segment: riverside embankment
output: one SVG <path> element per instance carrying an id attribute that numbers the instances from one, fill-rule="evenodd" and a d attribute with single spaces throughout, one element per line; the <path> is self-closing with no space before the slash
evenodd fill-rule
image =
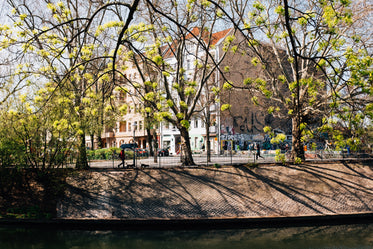
<path id="1" fill-rule="evenodd" d="M 275 222 L 290 221 L 309 222 L 326 217 L 330 220 L 341 218 L 348 219 L 350 223 L 355 218 L 362 217 L 372 220 L 373 208 L 373 166 L 371 161 L 357 163 L 339 162 L 338 163 L 291 165 L 259 165 L 255 167 L 238 166 L 217 168 L 209 167 L 158 169 L 96 169 L 74 172 L 66 178 L 64 194 L 59 197 L 56 206 L 56 218 L 52 221 L 67 224 L 108 225 L 106 226 L 125 224 L 129 226 L 133 225 L 170 224 L 194 224 L 248 222 Z"/>
<path id="2" fill-rule="evenodd" d="M 163 220 L 230 219 L 303 217 L 373 213 L 373 167 L 368 163 L 349 163 L 312 164 L 305 164 L 297 166 L 263 165 L 253 168 L 243 166 L 216 168 L 184 168 L 162 169 L 126 170 L 101 170 L 80 172 L 67 178 L 67 187 L 64 197 L 58 202 L 57 217 L 67 219 L 146 220 Z"/>

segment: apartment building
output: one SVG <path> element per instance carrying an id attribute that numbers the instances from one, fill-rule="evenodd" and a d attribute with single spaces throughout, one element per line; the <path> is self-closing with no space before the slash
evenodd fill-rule
<path id="1" fill-rule="evenodd" d="M 289 134 L 291 123 L 287 120 L 281 120 L 269 115 L 253 104 L 248 93 L 243 90 L 233 90 L 227 91 L 222 91 L 220 96 L 221 102 L 208 104 L 204 111 L 208 110 L 210 118 L 210 127 L 206 128 L 206 121 L 202 112 L 196 113 L 191 119 L 189 132 L 192 151 L 196 153 L 202 153 L 206 148 L 207 131 L 209 134 L 212 153 L 218 154 L 224 149 L 224 144 L 228 141 L 235 145 L 239 145 L 241 149 L 246 149 L 248 144 L 254 142 L 264 142 L 266 138 L 262 128 L 267 125 L 272 125 L 280 132 Z M 127 104 L 127 113 L 120 117 L 113 128 L 108 128 L 102 136 L 106 147 L 118 147 L 124 143 L 130 143 L 134 141 L 142 148 L 148 148 L 144 116 L 139 110 L 142 108 L 139 98 L 133 97 L 137 95 L 134 88 L 127 86 L 129 93 L 116 92 L 116 98 L 120 103 Z M 224 54 L 221 66 L 231 68 L 223 77 L 217 71 L 213 77 L 214 83 L 220 86 L 227 80 L 240 84 L 249 74 L 256 78 L 262 73 L 260 69 L 252 66 L 250 57 L 242 57 L 239 53 L 223 52 L 224 41 L 227 36 L 232 35 L 233 29 L 228 29 L 212 34 L 210 52 L 218 62 Z M 177 128 L 172 124 L 166 121 L 162 121 L 153 128 L 160 148 L 167 148 L 172 156 L 180 153 L 181 136 Z M 183 58 L 185 67 L 185 77 L 192 77 L 195 69 L 194 63 L 196 56 L 186 53 Z M 127 61 L 127 67 L 125 74 L 130 82 L 140 82 L 139 72 L 136 67 Z M 163 57 L 170 66 L 176 65 L 177 60 L 171 52 Z M 195 43 L 187 41 L 194 39 L 191 34 L 186 40 L 186 46 L 189 51 L 193 51 Z M 221 112 L 220 105 L 228 102 L 232 106 L 229 111 Z M 196 35 L 201 30 L 195 27 L 191 32 Z M 242 39 L 238 38 L 236 43 L 241 43 Z M 173 74 L 167 76 L 172 80 Z M 205 51 L 198 51 L 202 55 Z M 86 144 L 90 144 L 89 137 Z"/>
<path id="2" fill-rule="evenodd" d="M 210 95 L 205 91 L 210 91 L 208 87 L 206 89 L 202 89 L 201 100 L 196 109 L 200 110 L 189 120 L 190 126 L 189 132 L 191 148 L 194 153 L 201 153 L 205 151 L 207 145 L 206 141 L 207 137 L 207 133 L 209 133 L 210 144 L 212 153 L 219 154 L 219 132 L 217 120 L 219 116 L 219 107 L 217 103 L 205 101 L 203 100 L 204 96 Z M 219 56 L 219 52 L 223 46 L 223 42 L 232 30 L 230 29 L 222 30 L 222 31 L 214 33 L 209 38 L 209 34 L 199 28 L 195 27 L 191 31 L 185 38 L 185 48 L 186 52 L 183 55 L 183 67 L 185 70 L 184 76 L 186 80 L 190 80 L 197 75 L 196 61 L 200 58 L 204 58 L 206 51 L 202 50 L 195 37 L 206 37 L 210 46 L 210 55 L 215 57 L 216 61 L 220 60 Z M 163 121 L 160 127 L 161 141 L 160 145 L 163 147 L 168 148 L 171 154 L 178 154 L 180 151 L 180 146 L 181 140 L 179 131 L 173 126 Z M 166 49 L 164 59 L 172 67 L 176 70 L 176 65 L 181 62 L 173 55 L 175 54 L 169 51 L 173 49 L 169 47 Z M 210 81 L 217 86 L 220 80 L 217 73 L 214 74 Z M 206 112 L 209 112 L 210 123 L 206 120 Z M 168 79 L 172 81 L 175 76 L 171 74 Z M 209 123 L 209 127 L 205 126 Z M 202 32 L 206 34 L 201 35 Z M 208 82 L 207 84 L 212 84 Z"/>
<path id="3" fill-rule="evenodd" d="M 123 82 L 123 91 L 115 91 L 114 96 L 118 107 L 125 105 L 127 109 L 125 114 L 119 117 L 114 126 L 106 126 L 104 131 L 101 137 L 104 148 L 116 147 L 120 147 L 121 144 L 131 143 L 136 142 L 140 148 L 147 148 L 145 125 L 143 114 L 141 113 L 142 105 L 139 98 L 135 97 L 137 94 L 135 88 Z M 138 71 L 130 62 L 125 62 L 127 68 L 125 74 L 126 81 L 137 82 L 141 81 Z M 87 148 L 91 146 L 91 137 L 86 137 Z M 95 148 L 97 148 L 97 141 L 94 141 Z"/>
<path id="4" fill-rule="evenodd" d="M 158 131 L 158 135 L 160 140 L 160 144 L 162 148 L 168 148 L 171 155 L 176 155 L 180 153 L 180 146 L 181 140 L 180 133 L 175 126 L 165 121 L 160 123 Z M 194 116 L 190 122 L 190 128 L 189 132 L 192 151 L 196 153 L 202 153 L 206 148 L 206 125 L 204 120 L 199 115 Z M 218 148 L 216 129 L 214 125 L 209 131 L 211 137 L 210 139 L 212 146 L 211 150 L 217 154 Z"/>

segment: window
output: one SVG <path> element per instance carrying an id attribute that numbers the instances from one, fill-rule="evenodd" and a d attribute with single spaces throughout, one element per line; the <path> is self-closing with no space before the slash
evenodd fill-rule
<path id="1" fill-rule="evenodd" d="M 131 123 L 132 122 L 128 122 L 128 131 L 131 131 L 132 130 Z"/>
<path id="2" fill-rule="evenodd" d="M 121 122 L 120 123 L 120 132 L 126 132 L 127 131 L 127 127 L 125 126 L 127 126 L 127 122 L 125 121 Z"/>
<path id="3" fill-rule="evenodd" d="M 136 131 L 140 130 L 139 129 L 139 122 L 138 121 L 134 121 L 133 123 L 134 127 L 133 127 L 135 130 Z"/>
<path id="4" fill-rule="evenodd" d="M 141 108 L 140 104 L 135 104 L 134 109 L 135 109 L 135 113 L 140 113 L 140 106 Z"/>
<path id="5" fill-rule="evenodd" d="M 165 129 L 169 129 L 169 122 L 167 120 L 165 123 Z"/>
<path id="6" fill-rule="evenodd" d="M 139 130 L 142 131 L 143 127 L 143 121 L 139 121 Z"/>
<path id="7" fill-rule="evenodd" d="M 198 128 L 198 119 L 195 119 L 194 122 L 194 127 L 197 128 Z"/>

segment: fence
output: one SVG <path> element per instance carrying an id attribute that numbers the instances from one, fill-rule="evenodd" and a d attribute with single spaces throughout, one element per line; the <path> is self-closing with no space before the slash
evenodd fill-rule
<path id="1" fill-rule="evenodd" d="M 211 155 L 210 160 L 208 162 L 206 153 L 193 154 L 193 159 L 196 165 L 201 166 L 213 166 L 218 167 L 223 165 L 227 165 L 261 163 L 276 163 L 276 150 L 261 150 L 261 157 L 256 158 L 256 151 L 240 151 L 236 152 L 232 151 L 226 151 L 221 155 Z M 133 161 L 133 153 L 129 153 L 125 162 L 125 167 L 144 168 L 148 167 L 155 168 L 169 168 L 182 166 L 182 164 L 180 156 L 163 156 L 155 158 L 146 156 L 144 157 L 137 156 Z M 308 151 L 305 155 L 306 161 L 346 160 L 366 158 L 373 158 L 371 153 L 348 153 L 340 151 L 319 150 L 315 151 Z M 20 165 L 16 163 L 0 162 L 0 167 L 25 168 L 43 168 L 74 168 L 76 163 L 77 155 L 76 153 L 72 153 L 60 161 L 47 162 L 43 167 L 42 161 L 36 164 L 30 164 Z M 115 150 L 105 154 L 104 159 L 95 159 L 95 157 L 90 157 L 88 163 L 91 168 L 117 168 L 121 161 L 118 154 Z M 288 162 L 290 161 L 290 154 L 282 152 L 282 155 L 285 155 L 284 161 Z"/>
<path id="2" fill-rule="evenodd" d="M 275 163 L 276 161 L 275 157 L 277 153 L 273 150 L 263 151 L 262 150 L 261 155 L 257 160 L 255 151 L 241 151 L 237 153 L 228 151 L 221 155 L 211 155 L 210 161 L 207 160 L 207 156 L 205 153 L 197 154 L 193 154 L 193 160 L 197 166 L 213 166 L 218 167 L 224 165 L 246 164 L 251 163 Z M 133 165 L 133 159 L 125 160 L 125 167 L 144 168 L 150 167 L 151 168 L 169 168 L 182 166 L 181 160 L 180 156 L 163 156 L 161 157 L 157 157 L 156 163 L 153 157 L 137 157 L 135 160 L 135 165 Z M 345 153 L 338 151 L 326 151 L 321 150 L 317 151 L 310 151 L 305 154 L 306 161 L 315 161 L 342 160 L 346 160 L 366 158 L 372 158 L 370 154 L 366 153 Z M 114 156 L 109 160 L 91 160 L 89 163 L 90 167 L 95 168 L 117 168 L 121 161 L 118 157 Z M 289 163 L 289 155 L 286 155 L 285 160 Z"/>

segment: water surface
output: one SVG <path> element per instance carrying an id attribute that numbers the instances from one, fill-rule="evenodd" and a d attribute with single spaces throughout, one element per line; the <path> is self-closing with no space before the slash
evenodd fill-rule
<path id="1" fill-rule="evenodd" d="M 107 249 L 125 248 L 136 249 L 185 249 L 189 248 L 214 249 L 220 249 L 227 248 L 231 249 L 246 248 L 270 248 L 274 249 L 279 248 L 289 249 L 296 248 L 308 248 L 312 249 L 329 248 L 347 249 L 355 248 L 363 249 L 373 248 L 373 224 L 360 224 L 356 225 L 325 226 L 313 227 L 270 228 L 254 229 L 205 230 L 171 231 L 119 231 L 121 230 L 103 231 L 65 230 L 10 227 L 0 227 L 0 249 L 19 249 L 23 248 L 48 249 Z"/>

